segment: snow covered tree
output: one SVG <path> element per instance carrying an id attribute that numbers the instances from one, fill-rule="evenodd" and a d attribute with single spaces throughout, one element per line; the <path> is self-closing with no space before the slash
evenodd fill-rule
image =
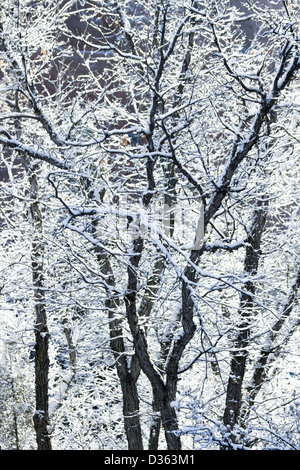
<path id="1" fill-rule="evenodd" d="M 290 394 L 280 367 L 289 367 L 289 353 L 299 360 L 292 346 L 299 324 L 298 296 L 299 286 L 299 169 L 298 148 L 299 8 L 295 2 L 249 2 L 192 0 L 106 1 L 82 1 L 68 0 L 40 2 L 6 0 L 1 8 L 1 118 L 0 137 L 3 170 L 2 195 L 9 201 L 1 223 L 13 232 L 13 220 L 20 224 L 28 251 L 26 259 L 26 284 L 31 296 L 25 307 L 35 313 L 35 347 L 44 353 L 43 363 L 35 353 L 35 376 L 43 375 L 35 393 L 44 392 L 34 414 L 43 411 L 42 430 L 34 419 L 39 448 L 56 446 L 141 449 L 220 448 L 224 449 L 298 447 L 289 422 L 282 436 L 273 431 L 278 424 L 271 420 L 273 406 L 286 410 L 287 403 L 293 403 L 293 417 L 297 414 L 297 395 Z M 284 388 L 283 399 L 269 406 L 275 380 Z M 21 211 L 14 214 L 13 205 L 22 200 L 32 217 L 28 220 Z M 11 275 L 3 292 L 7 295 L 15 278 Z M 3 274 L 10 262 L 3 254 Z M 5 235 L 0 243 L 4 251 L 9 238 Z M 84 437 L 76 429 L 82 418 Z M 269 415 L 268 427 L 260 425 Z M 125 432 L 119 429 L 122 418 Z M 18 250 L 17 242 L 9 250 Z"/>

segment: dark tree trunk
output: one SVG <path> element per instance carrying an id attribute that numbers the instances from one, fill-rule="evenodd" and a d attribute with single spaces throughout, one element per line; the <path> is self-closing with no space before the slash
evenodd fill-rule
<path id="1" fill-rule="evenodd" d="M 242 389 L 246 366 L 246 362 L 248 354 L 248 349 L 253 310 L 255 303 L 253 297 L 255 290 L 255 286 L 252 280 L 250 279 L 245 284 L 243 294 L 241 294 L 240 305 L 240 311 L 241 321 L 238 327 L 239 331 L 234 341 L 234 351 L 232 354 L 230 372 L 227 389 L 226 399 L 226 403 L 223 420 L 225 426 L 232 430 L 238 421 L 242 402 Z M 267 199 L 259 202 L 255 211 L 246 251 L 244 266 L 244 272 L 249 278 L 257 273 L 260 257 L 260 248 L 262 235 L 265 225 L 267 213 Z M 236 442 L 234 436 L 231 436 L 232 442 Z"/>
<path id="2" fill-rule="evenodd" d="M 32 253 L 32 276 L 34 291 L 35 315 L 35 383 L 36 409 L 33 419 L 36 435 L 38 450 L 51 450 L 51 442 L 49 432 L 49 420 L 48 409 L 49 405 L 48 388 L 49 364 L 49 354 L 48 349 L 49 341 L 49 337 L 47 325 L 47 319 L 45 295 L 43 287 L 43 258 L 44 254 L 43 250 L 42 229 L 42 217 L 37 199 L 38 195 L 38 187 L 36 175 L 30 172 L 29 176 L 31 196 L 31 201 L 30 209 L 32 220 L 33 230 Z"/>
<path id="3" fill-rule="evenodd" d="M 166 390 L 161 400 L 161 407 L 162 425 L 164 429 L 165 433 L 165 437 L 167 444 L 168 450 L 181 450 L 181 441 L 180 436 L 178 433 L 178 422 L 177 417 L 176 410 L 172 405 L 171 407 L 171 402 L 175 400 L 176 394 L 174 397 L 169 395 L 168 390 Z"/>
<path id="4" fill-rule="evenodd" d="M 123 374 L 119 369 L 119 377 L 120 379 L 123 397 L 123 409 L 124 425 L 128 443 L 128 450 L 143 450 L 143 444 L 139 412 L 139 399 L 136 382 L 139 374 L 139 365 L 137 365 L 138 371 L 136 370 L 131 370 L 130 372 L 126 369 Z M 131 361 L 133 362 L 137 361 L 136 358 Z M 131 367 L 135 368 L 134 363 Z"/>
<path id="5" fill-rule="evenodd" d="M 297 297 L 300 286 L 300 266 L 298 265 L 294 281 L 287 296 L 286 300 L 283 304 L 281 311 L 279 313 L 279 317 L 270 330 L 267 336 L 265 344 L 262 348 L 253 368 L 253 374 L 251 379 L 247 388 L 247 393 L 248 399 L 247 404 L 241 412 L 242 418 L 245 421 L 248 417 L 251 409 L 255 402 L 256 396 L 260 391 L 266 380 L 269 368 L 279 355 L 283 347 L 292 335 L 297 327 L 298 329 L 300 324 L 300 319 L 298 318 L 286 329 L 285 336 L 285 340 L 281 339 L 280 345 L 276 344 L 277 337 L 291 314 L 294 307 L 297 301 Z"/>
<path id="6" fill-rule="evenodd" d="M 141 367 L 151 383 L 155 405 L 160 410 L 161 416 L 161 423 L 164 429 L 168 450 L 181 450 L 181 441 L 178 429 L 176 410 L 172 405 L 176 398 L 178 375 L 178 365 L 185 348 L 194 335 L 195 329 L 195 325 L 193 321 L 193 312 L 194 306 L 189 287 L 189 282 L 195 280 L 195 271 L 193 267 L 188 266 L 185 271 L 185 277 L 189 281 L 183 281 L 182 296 L 181 322 L 183 329 L 183 333 L 177 340 L 173 342 L 172 349 L 169 354 L 168 362 L 165 372 L 165 382 L 149 357 L 149 352 L 144 330 L 139 325 L 139 318 L 136 305 L 137 284 L 138 280 L 137 275 L 138 267 L 143 249 L 143 238 L 137 238 L 134 242 L 134 249 L 128 265 L 128 280 L 127 291 L 125 296 L 126 314 L 134 343 L 136 355 L 139 361 Z M 193 253 L 192 262 L 198 254 Z"/>
<path id="7" fill-rule="evenodd" d="M 155 400 L 153 400 L 153 404 L 152 406 L 154 414 L 150 426 L 150 430 L 148 444 L 148 449 L 151 450 L 157 450 L 158 448 L 159 440 L 161 425 L 161 416 L 159 403 L 158 405 Z"/>
<path id="8" fill-rule="evenodd" d="M 41 328 L 37 322 L 36 327 L 35 363 L 35 383 L 36 405 L 36 410 L 33 418 L 36 435 L 38 450 L 51 450 L 51 442 L 48 430 L 50 426 L 48 412 L 48 378 L 49 368 L 48 345 L 48 331 L 45 325 Z"/>

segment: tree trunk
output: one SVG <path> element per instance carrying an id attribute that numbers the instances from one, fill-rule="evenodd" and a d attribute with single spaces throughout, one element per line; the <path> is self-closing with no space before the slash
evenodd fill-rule
<path id="1" fill-rule="evenodd" d="M 116 318 L 117 309 L 119 304 L 118 294 L 113 290 L 115 286 L 115 281 L 112 269 L 107 254 L 100 248 L 96 246 L 95 250 L 101 270 L 105 277 L 108 289 L 105 304 L 109 319 L 110 345 L 111 349 L 116 361 L 116 366 L 117 374 L 119 378 L 122 392 L 124 425 L 128 446 L 128 450 L 143 450 L 143 444 L 139 413 L 139 397 L 136 383 L 141 370 L 138 362 L 135 356 L 131 356 L 130 363 L 126 352 L 123 336 L 122 320 Z M 93 227 L 96 232 L 97 227 L 96 222 Z"/>
<path id="2" fill-rule="evenodd" d="M 170 403 L 175 400 L 176 396 L 171 396 L 166 389 L 161 401 L 161 409 L 162 425 L 164 429 L 167 446 L 168 450 L 181 450 L 181 441 L 180 437 L 178 433 L 178 424 L 176 410 Z"/>
<path id="3" fill-rule="evenodd" d="M 34 291 L 35 315 L 35 382 L 36 410 L 33 418 L 37 441 L 38 450 L 51 450 L 51 442 L 49 434 L 49 416 L 48 412 L 49 406 L 48 387 L 49 365 L 49 356 L 48 349 L 49 337 L 47 323 L 47 318 L 45 296 L 43 285 L 43 258 L 44 254 L 43 250 L 42 233 L 42 217 L 37 199 L 38 195 L 38 185 L 35 173 L 27 166 L 29 173 L 31 203 L 30 207 L 33 229 L 32 254 L 32 276 Z"/>
<path id="4" fill-rule="evenodd" d="M 151 450 L 158 450 L 160 432 L 161 426 L 161 416 L 159 403 L 158 405 L 154 399 L 153 402 L 152 407 L 154 415 L 153 414 L 152 418 L 150 426 L 150 430 L 148 444 L 148 449 Z"/>
<path id="5" fill-rule="evenodd" d="M 241 321 L 238 327 L 239 331 L 234 342 L 234 351 L 232 355 L 230 371 L 228 382 L 226 398 L 226 405 L 223 420 L 225 426 L 232 430 L 238 421 L 242 402 L 242 389 L 246 366 L 246 362 L 248 354 L 247 348 L 249 344 L 250 331 L 254 304 L 253 296 L 255 291 L 255 285 L 250 278 L 245 284 L 244 291 L 241 295 L 240 308 Z M 259 202 L 254 214 L 251 230 L 249 236 L 249 243 L 246 250 L 244 269 L 245 274 L 251 276 L 256 275 L 259 263 L 261 239 L 266 220 L 267 212 L 267 199 Z M 232 442 L 235 442 L 235 437 L 231 435 Z"/>
<path id="6" fill-rule="evenodd" d="M 119 372 L 119 377 L 120 379 L 123 397 L 123 409 L 124 425 L 128 443 L 128 450 L 143 450 L 143 444 L 139 413 L 139 398 L 136 383 L 139 373 L 135 374 L 131 369 L 130 373 L 127 368 L 124 373 Z M 140 371 L 139 365 L 137 365 L 137 366 Z M 132 363 L 133 369 L 135 367 Z M 135 361 L 138 360 L 131 358 Z"/>
<path id="7" fill-rule="evenodd" d="M 193 315 L 194 305 L 190 289 L 189 282 L 195 281 L 195 269 L 188 265 L 185 270 L 182 291 L 182 306 L 180 318 L 183 330 L 183 333 L 173 342 L 172 349 L 169 354 L 168 361 L 165 372 L 166 380 L 164 381 L 160 373 L 156 368 L 150 358 L 149 352 L 144 330 L 139 324 L 139 318 L 136 305 L 137 287 L 138 278 L 137 271 L 143 249 L 143 239 L 140 237 L 134 240 L 134 247 L 132 256 L 130 258 L 128 268 L 128 280 L 127 291 L 125 296 L 126 314 L 133 339 L 136 354 L 143 371 L 148 378 L 152 386 L 154 401 L 161 414 L 161 422 L 164 429 L 168 450 L 181 450 L 181 440 L 178 432 L 178 427 L 176 411 L 172 404 L 176 398 L 178 375 L 178 365 L 186 346 L 193 337 L 195 330 L 195 325 L 193 321 Z M 198 253 L 192 253 L 192 262 L 194 262 Z"/>
<path id="8" fill-rule="evenodd" d="M 44 324 L 41 328 L 37 321 L 36 328 L 35 362 L 35 382 L 36 404 L 36 410 L 33 418 L 37 440 L 38 450 L 51 450 L 51 442 L 48 430 L 49 430 L 48 401 L 48 376 L 49 368 L 48 345 L 48 331 Z M 38 318 L 41 318 L 40 313 Z"/>
<path id="9" fill-rule="evenodd" d="M 276 340 L 281 330 L 289 316 L 290 316 L 297 299 L 298 292 L 300 288 L 300 266 L 298 265 L 294 281 L 288 294 L 286 301 L 283 305 L 278 319 L 270 330 L 267 336 L 264 348 L 263 346 L 253 368 L 253 375 L 247 387 L 247 393 L 248 399 L 247 404 L 244 408 L 241 413 L 243 420 L 247 420 L 257 395 L 260 391 L 267 377 L 268 370 L 273 362 L 274 362 L 294 332 L 296 328 L 298 328 L 300 323 L 300 319 L 298 318 L 290 325 L 279 345 L 276 345 Z"/>

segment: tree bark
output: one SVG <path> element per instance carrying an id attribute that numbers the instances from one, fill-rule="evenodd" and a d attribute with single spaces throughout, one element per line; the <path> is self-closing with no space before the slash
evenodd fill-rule
<path id="1" fill-rule="evenodd" d="M 255 290 L 254 282 L 250 278 L 257 273 L 260 257 L 260 250 L 261 240 L 266 221 L 267 211 L 267 199 L 258 202 L 258 206 L 255 211 L 245 256 L 244 269 L 245 275 L 250 277 L 245 284 L 243 293 L 241 294 L 239 315 L 241 316 L 241 322 L 237 326 L 239 330 L 233 345 L 234 350 L 232 354 L 231 363 L 226 396 L 226 403 L 223 420 L 224 424 L 232 431 L 235 425 L 237 424 L 242 403 L 242 389 L 246 367 L 246 362 L 248 354 L 247 348 L 249 344 L 250 331 L 254 305 L 255 305 L 253 297 Z M 231 438 L 234 443 L 235 439 L 232 434 Z"/>
<path id="2" fill-rule="evenodd" d="M 118 293 L 114 293 L 115 281 L 112 268 L 107 255 L 100 247 L 94 247 L 101 270 L 106 279 L 107 287 L 107 295 L 105 305 L 109 320 L 110 344 L 111 349 L 116 361 L 116 369 L 120 382 L 122 392 L 124 425 L 128 446 L 128 450 L 143 450 L 143 443 L 139 412 L 139 397 L 137 387 L 137 380 L 139 376 L 141 368 L 135 356 L 129 357 L 125 347 L 123 336 L 122 319 L 116 319 L 117 310 L 119 303 Z M 97 228 L 96 222 L 93 227 L 95 231 Z"/>
<path id="3" fill-rule="evenodd" d="M 32 220 L 33 230 L 32 253 L 32 276 L 34 291 L 35 317 L 35 382 L 36 410 L 33 418 L 36 435 L 38 450 L 51 450 L 51 441 L 49 433 L 50 422 L 49 421 L 49 392 L 48 388 L 49 372 L 49 336 L 47 324 L 47 318 L 45 294 L 43 287 L 44 282 L 43 275 L 43 258 L 44 254 L 42 236 L 42 217 L 38 201 L 38 187 L 37 178 L 34 172 L 28 166 L 26 171 L 29 171 L 30 192 L 31 199 L 30 212 Z"/>
<path id="4" fill-rule="evenodd" d="M 140 367 L 135 356 L 131 358 L 130 370 L 128 370 L 127 363 L 125 368 L 118 367 L 118 373 L 121 385 L 123 397 L 123 408 L 124 426 L 128 443 L 128 450 L 143 450 L 143 444 L 139 412 L 139 397 L 137 387 L 137 381 L 140 371 Z"/>
<path id="5" fill-rule="evenodd" d="M 168 357 L 165 369 L 165 381 L 150 359 L 148 346 L 143 328 L 139 324 L 139 320 L 136 303 L 138 276 L 138 267 L 141 257 L 144 244 L 143 239 L 140 237 L 134 240 L 134 247 L 132 256 L 130 258 L 128 268 L 128 279 L 127 292 L 125 297 L 126 313 L 127 318 L 133 339 L 137 357 L 143 371 L 148 378 L 152 386 L 154 401 L 161 414 L 161 422 L 164 429 L 168 450 L 181 450 L 181 440 L 178 432 L 178 427 L 176 411 L 172 404 L 176 399 L 178 376 L 178 365 L 186 346 L 193 337 L 195 330 L 195 325 L 193 319 L 193 314 L 194 306 L 189 283 L 194 281 L 196 275 L 195 270 L 192 266 L 188 265 L 185 270 L 182 288 L 182 306 L 180 318 L 183 330 L 182 334 L 173 342 L 171 350 Z M 197 258 L 198 252 L 192 252 L 192 263 Z"/>

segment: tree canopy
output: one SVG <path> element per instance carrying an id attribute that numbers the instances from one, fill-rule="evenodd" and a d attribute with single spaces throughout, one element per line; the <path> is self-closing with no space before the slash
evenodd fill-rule
<path id="1" fill-rule="evenodd" d="M 103 1 L 48 0 L 43 2 L 4 0 L 0 7 L 0 215 L 1 359 L 0 408 L 5 410 L 0 435 L 2 449 L 141 449 L 299 450 L 299 289 L 300 285 L 299 244 L 299 6 L 295 1 L 251 2 L 193 0 Z"/>

